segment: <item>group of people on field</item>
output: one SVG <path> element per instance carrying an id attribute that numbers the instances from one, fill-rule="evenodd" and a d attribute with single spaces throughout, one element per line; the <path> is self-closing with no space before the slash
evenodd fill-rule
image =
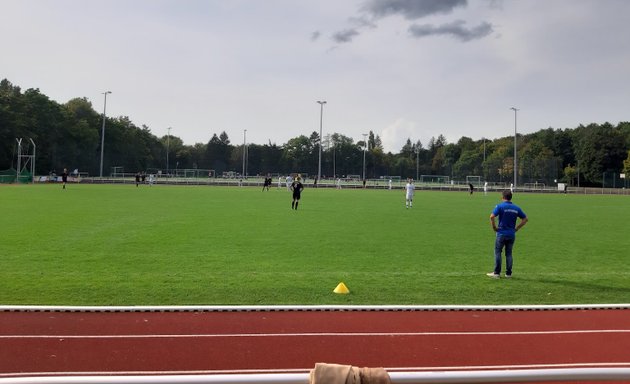
<path id="1" fill-rule="evenodd" d="M 135 176 L 135 179 L 136 187 L 138 187 L 140 183 L 145 184 L 146 182 L 146 173 L 142 172 L 143 173 L 137 172 Z M 155 178 L 153 174 L 149 174 L 149 184 L 150 186 L 154 184 L 154 182 Z"/>
<path id="2" fill-rule="evenodd" d="M 500 278 L 502 269 L 502 253 L 505 252 L 505 278 L 511 278 L 513 265 L 513 248 L 516 238 L 516 234 L 528 221 L 528 217 L 520 207 L 512 202 L 513 190 L 512 184 L 510 188 L 502 191 L 502 202 L 496 205 L 490 215 L 491 226 L 496 235 L 494 249 L 494 269 L 486 275 L 495 279 Z M 290 174 L 286 178 L 287 189 L 292 192 L 292 200 L 291 209 L 297 211 L 304 187 L 301 174 L 298 174 L 294 180 Z M 405 207 L 408 209 L 413 207 L 413 200 L 415 193 L 415 186 L 412 178 L 408 178 L 404 189 L 405 195 Z M 145 173 L 135 173 L 136 186 L 145 182 Z M 69 173 L 65 167 L 62 175 L 63 189 L 65 189 Z M 266 177 L 263 186 L 263 190 L 268 190 L 272 183 L 272 177 Z M 473 193 L 474 189 L 473 185 L 469 183 L 469 194 Z M 487 192 L 487 182 L 484 186 L 484 192 Z M 150 185 L 153 183 L 153 175 L 151 175 Z M 281 178 L 278 179 L 278 188 L 281 183 Z"/>

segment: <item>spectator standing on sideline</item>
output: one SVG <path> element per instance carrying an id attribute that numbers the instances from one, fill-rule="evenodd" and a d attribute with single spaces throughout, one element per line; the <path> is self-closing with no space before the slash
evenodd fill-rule
<path id="1" fill-rule="evenodd" d="M 468 184 L 469 188 L 469 194 L 472 195 L 474 191 L 474 187 L 472 183 L 470 183 Z"/>
<path id="2" fill-rule="evenodd" d="M 512 252 L 515 241 L 515 234 L 520 229 L 528 222 L 528 218 L 521 208 L 512 202 L 512 193 L 509 189 L 502 192 L 502 202 L 495 207 L 490 216 L 491 225 L 496 235 L 494 251 L 495 258 L 494 271 L 486 275 L 497 280 L 500 276 L 502 261 L 502 251 L 505 247 L 506 268 L 505 273 L 505 278 L 511 278 L 513 262 Z M 498 227 L 495 221 L 498 216 Z M 517 219 L 521 221 L 517 224 Z"/>

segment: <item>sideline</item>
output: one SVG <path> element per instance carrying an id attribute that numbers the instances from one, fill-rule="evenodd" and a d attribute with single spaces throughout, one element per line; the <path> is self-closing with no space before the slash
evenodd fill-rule
<path id="1" fill-rule="evenodd" d="M 261 305 L 196 306 L 63 306 L 41 305 L 0 305 L 0 312 L 262 312 L 285 311 L 539 311 L 562 310 L 625 310 L 630 309 L 630 304 L 569 304 L 565 305 L 491 305 L 487 306 L 481 305 L 378 305 L 374 306 L 366 305 L 273 305 L 269 306 Z"/>

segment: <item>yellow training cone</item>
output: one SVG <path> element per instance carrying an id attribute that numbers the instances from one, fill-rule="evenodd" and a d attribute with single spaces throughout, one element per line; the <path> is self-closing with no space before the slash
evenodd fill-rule
<path id="1" fill-rule="evenodd" d="M 347 294 L 350 292 L 346 285 L 342 282 L 340 282 L 334 290 L 333 292 L 339 294 Z"/>

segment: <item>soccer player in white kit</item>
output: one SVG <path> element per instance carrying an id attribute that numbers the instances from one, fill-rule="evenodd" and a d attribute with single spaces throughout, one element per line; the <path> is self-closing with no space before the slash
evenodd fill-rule
<path id="1" fill-rule="evenodd" d="M 412 207 L 412 203 L 415 190 L 415 187 L 413 183 L 413 179 L 409 178 L 407 183 L 405 187 L 406 195 L 406 201 L 405 199 L 406 208 L 410 208 Z"/>
<path id="2" fill-rule="evenodd" d="M 286 183 L 287 191 L 291 191 L 291 184 L 293 183 L 293 179 L 291 175 L 288 175 L 286 178 Z"/>

